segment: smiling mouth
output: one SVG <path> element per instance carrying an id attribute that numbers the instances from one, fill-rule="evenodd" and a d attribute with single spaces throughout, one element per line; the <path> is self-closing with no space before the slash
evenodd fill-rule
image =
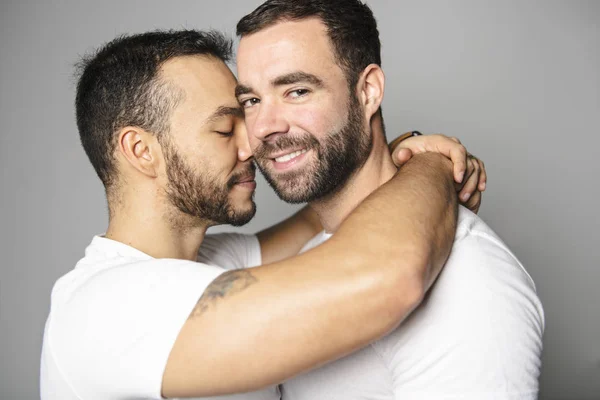
<path id="1" fill-rule="evenodd" d="M 275 161 L 279 163 L 287 162 L 292 160 L 307 152 L 309 150 L 305 149 L 301 149 L 288 154 L 284 155 L 274 158 Z"/>

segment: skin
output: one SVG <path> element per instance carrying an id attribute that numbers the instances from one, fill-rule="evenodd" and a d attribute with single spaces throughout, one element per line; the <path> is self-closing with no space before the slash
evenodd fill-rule
<path id="1" fill-rule="evenodd" d="M 296 137 L 308 135 L 323 143 L 329 133 L 340 130 L 348 119 L 347 105 L 350 94 L 345 73 L 336 62 L 324 25 L 316 17 L 299 21 L 288 21 L 276 24 L 241 39 L 237 60 L 240 82 L 236 90 L 238 99 L 245 109 L 246 121 L 252 149 L 257 153 L 257 161 L 277 185 L 288 188 L 294 181 L 300 187 L 308 185 L 314 173 L 317 155 L 313 149 L 286 163 L 277 163 L 272 158 L 303 149 L 296 146 L 262 155 L 261 148 L 274 145 L 284 137 Z M 440 152 L 451 157 L 455 165 L 454 174 L 463 204 L 477 213 L 487 178 L 482 161 L 465 157 L 464 146 L 453 146 L 459 139 L 442 136 L 412 138 L 402 142 L 391 158 L 383 136 L 381 118 L 372 111 L 379 108 L 384 94 L 385 78 L 379 65 L 368 65 L 361 75 L 354 94 L 359 99 L 364 120 L 363 130 L 372 136 L 373 148 L 366 163 L 338 193 L 320 198 L 310 204 L 327 230 L 333 232 L 349 212 L 369 193 L 391 178 L 396 171 L 393 160 L 400 165 L 414 154 L 430 151 Z"/>
<path id="2" fill-rule="evenodd" d="M 275 143 L 283 138 L 309 135 L 323 144 L 329 134 L 342 128 L 348 118 L 347 104 L 351 94 L 344 72 L 336 62 L 323 24 L 317 19 L 311 18 L 306 20 L 281 22 L 241 39 L 237 61 L 240 82 L 236 90 L 238 99 L 245 109 L 246 124 L 252 149 L 260 154 L 263 146 Z M 365 197 L 390 179 L 397 171 L 387 147 L 378 110 L 383 99 L 385 79 L 382 69 L 372 63 L 361 74 L 353 95 L 357 97 L 363 122 L 361 128 L 372 141 L 372 148 L 365 163 L 350 176 L 347 183 L 334 192 L 310 203 L 327 231 L 335 232 L 346 217 Z M 304 149 L 292 147 L 256 159 L 264 172 L 285 189 L 292 186 L 289 180 L 294 179 L 309 182 L 319 161 L 316 152 L 311 149 L 291 161 L 280 163 L 274 157 Z"/>
<path id="3" fill-rule="evenodd" d="M 436 277 L 449 253 L 456 221 L 456 203 L 448 200 L 454 198 L 450 160 L 437 154 L 414 156 L 397 176 L 358 207 L 342 225 L 335 239 L 300 256 L 248 270 L 227 271 L 198 294 L 198 303 L 181 330 L 169 356 L 163 377 L 162 394 L 166 397 L 198 397 L 254 390 L 277 383 L 354 351 L 394 329 L 422 299 L 426 289 Z M 110 204 L 111 212 L 107 237 L 129 245 L 156 258 L 173 258 L 194 260 L 207 228 L 220 221 L 183 212 L 168 196 L 170 185 L 165 147 L 156 136 L 137 127 L 124 127 L 118 134 L 116 157 L 120 192 Z M 222 62 L 201 55 L 174 58 L 161 66 L 160 77 L 184 93 L 170 118 L 170 144 L 195 175 L 214 170 L 213 183 L 222 188 L 230 178 L 246 168 L 251 158 L 245 127 L 235 107 L 233 75 Z M 251 210 L 254 187 L 246 182 L 228 190 L 230 206 L 238 211 Z M 368 229 L 372 234 L 367 242 L 353 234 L 359 229 Z M 402 245 L 389 248 L 382 239 L 390 237 Z M 210 118 L 224 106 L 235 111 Z M 399 209 L 384 209 L 394 198 Z M 329 341 L 314 341 L 313 337 L 329 337 Z"/>
<path id="4" fill-rule="evenodd" d="M 212 184 L 224 187 L 229 178 L 241 172 L 250 172 L 252 154 L 245 134 L 244 123 L 237 103 L 231 94 L 236 82 L 235 77 L 222 61 L 206 57 L 180 57 L 169 61 L 162 67 L 162 73 L 173 85 L 184 93 L 184 99 L 172 113 L 169 140 L 179 154 L 196 175 L 210 172 Z M 167 195 L 169 184 L 164 150 L 156 136 L 137 127 L 127 127 L 120 130 L 117 157 L 120 176 L 127 185 L 122 185 L 121 201 L 111 207 L 114 211 L 105 237 L 126 243 L 156 258 L 167 257 L 194 260 L 207 228 L 221 222 L 185 214 L 172 204 Z M 229 191 L 228 200 L 232 207 L 242 213 L 253 209 L 253 196 L 255 185 L 253 174 L 248 173 L 245 182 L 237 184 Z M 205 75 L 214 70 L 211 79 L 202 79 L 200 72 Z M 136 225 L 130 221 L 142 221 Z"/>
<path id="5" fill-rule="evenodd" d="M 290 220 L 259 234 L 265 265 L 249 270 L 225 272 L 199 294 L 199 301 L 182 329 L 170 354 L 163 378 L 162 392 L 165 397 L 199 397 L 253 390 L 274 384 L 349 353 L 382 336 L 396 327 L 421 300 L 443 265 L 452 242 L 456 219 L 450 161 L 438 155 L 428 154 L 416 156 L 392 179 L 355 209 L 340 226 L 335 239 L 298 257 L 283 261 L 278 261 L 298 251 L 300 246 L 322 226 L 311 210 L 304 209 Z M 253 214 L 254 177 L 250 167 L 252 153 L 241 111 L 233 94 L 237 83 L 231 71 L 219 60 L 201 56 L 173 58 L 162 66 L 160 76 L 182 95 L 170 118 L 170 132 L 162 139 L 137 127 L 124 127 L 118 134 L 117 163 L 120 193 L 110 204 L 111 214 L 106 237 L 125 243 L 155 258 L 172 258 L 194 260 L 208 227 L 225 222 L 193 211 L 193 195 L 188 198 L 192 205 L 184 207 L 174 200 L 174 184 L 183 182 L 195 189 L 202 176 L 215 187 L 202 187 L 202 194 L 213 189 L 223 190 L 232 213 Z M 173 166 L 174 153 L 189 172 L 174 179 L 168 166 Z M 369 240 L 360 239 L 354 233 L 359 229 L 370 231 Z M 336 129 L 336 122 L 314 120 L 324 128 Z M 376 100 L 363 110 L 367 114 L 375 112 L 378 106 Z M 392 248 L 386 246 L 384 238 L 403 244 Z M 313 341 L 313 337 L 329 337 L 329 341 Z M 385 209 L 392 200 L 398 209 Z"/>
<path id="6" fill-rule="evenodd" d="M 329 42 L 323 39 L 324 29 L 319 21 L 312 20 L 300 23 L 290 22 L 278 24 L 256 33 L 242 38 L 238 52 L 238 69 L 240 84 L 237 89 L 238 99 L 245 109 L 247 127 L 252 149 L 256 150 L 265 142 L 277 141 L 280 136 L 308 133 L 322 142 L 327 132 L 339 130 L 347 119 L 346 105 L 350 94 L 344 73 L 333 60 Z M 333 197 L 314 202 L 310 205 L 318 214 L 323 225 L 327 231 L 334 232 L 343 219 L 365 196 L 387 181 L 397 170 L 388 153 L 384 155 L 381 150 L 386 144 L 381 132 L 374 132 L 373 150 L 372 155 L 359 174 L 352 179 L 353 185 L 347 184 L 339 196 L 349 200 L 341 207 Z M 383 98 L 382 83 L 384 77 L 380 69 L 373 68 L 362 78 L 363 88 L 356 93 L 363 108 L 364 129 L 369 130 L 368 122 L 378 109 Z M 273 161 L 268 162 L 267 172 L 272 173 L 275 180 L 287 172 L 309 170 L 315 165 L 316 153 L 309 151 L 284 168 Z M 274 84 L 278 79 L 299 72 L 318 77 L 322 84 L 318 85 L 305 80 L 283 85 Z"/>

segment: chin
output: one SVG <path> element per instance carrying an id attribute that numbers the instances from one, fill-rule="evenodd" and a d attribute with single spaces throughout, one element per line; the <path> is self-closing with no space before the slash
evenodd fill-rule
<path id="1" fill-rule="evenodd" d="M 303 176 L 297 176 L 293 178 L 279 179 L 273 181 L 272 187 L 280 199 L 288 203 L 296 204 L 301 203 L 305 203 L 313 199 L 312 187 L 313 185 L 311 181 Z"/>
<path id="2" fill-rule="evenodd" d="M 256 204 L 251 199 L 246 205 L 233 207 L 229 210 L 228 215 L 228 221 L 225 223 L 235 226 L 242 226 L 250 222 L 255 215 L 256 211 Z"/>

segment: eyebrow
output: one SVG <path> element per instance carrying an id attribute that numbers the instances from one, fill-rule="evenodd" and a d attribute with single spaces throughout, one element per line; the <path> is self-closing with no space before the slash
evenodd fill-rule
<path id="1" fill-rule="evenodd" d="M 294 72 L 280 76 L 271 81 L 271 86 L 276 86 L 287 85 L 296 83 L 303 82 L 309 83 L 318 87 L 323 87 L 324 85 L 323 81 L 315 75 L 309 73 L 298 71 L 299 72 Z"/>
<path id="2" fill-rule="evenodd" d="M 242 109 L 240 107 L 236 107 L 220 106 L 217 110 L 210 115 L 207 120 L 209 122 L 214 122 L 223 117 L 228 116 L 233 116 L 239 118 L 244 118 L 244 114 Z"/>
<path id="3" fill-rule="evenodd" d="M 253 88 L 250 87 L 245 85 L 239 84 L 238 83 L 235 89 L 235 96 L 238 97 L 242 95 L 254 92 Z"/>
<path id="4" fill-rule="evenodd" d="M 277 86 L 288 85 L 303 82 L 308 83 L 314 85 L 319 88 L 324 87 L 324 83 L 321 79 L 314 75 L 306 72 L 297 71 L 280 76 L 272 80 L 271 83 L 272 86 Z M 237 84 L 235 91 L 235 96 L 238 97 L 242 95 L 254 92 L 254 88 L 241 84 Z"/>

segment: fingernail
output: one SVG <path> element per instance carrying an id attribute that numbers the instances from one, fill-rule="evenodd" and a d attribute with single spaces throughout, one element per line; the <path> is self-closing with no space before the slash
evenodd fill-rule
<path id="1" fill-rule="evenodd" d="M 486 184 L 484 181 L 482 185 L 481 191 L 485 190 L 486 186 Z"/>
<path id="2" fill-rule="evenodd" d="M 468 201 L 470 197 L 470 193 L 464 193 L 466 194 L 462 195 L 462 201 L 464 202 Z"/>
<path id="3" fill-rule="evenodd" d="M 462 173 L 461 171 L 458 175 L 458 183 L 462 183 L 464 176 L 464 170 Z"/>

